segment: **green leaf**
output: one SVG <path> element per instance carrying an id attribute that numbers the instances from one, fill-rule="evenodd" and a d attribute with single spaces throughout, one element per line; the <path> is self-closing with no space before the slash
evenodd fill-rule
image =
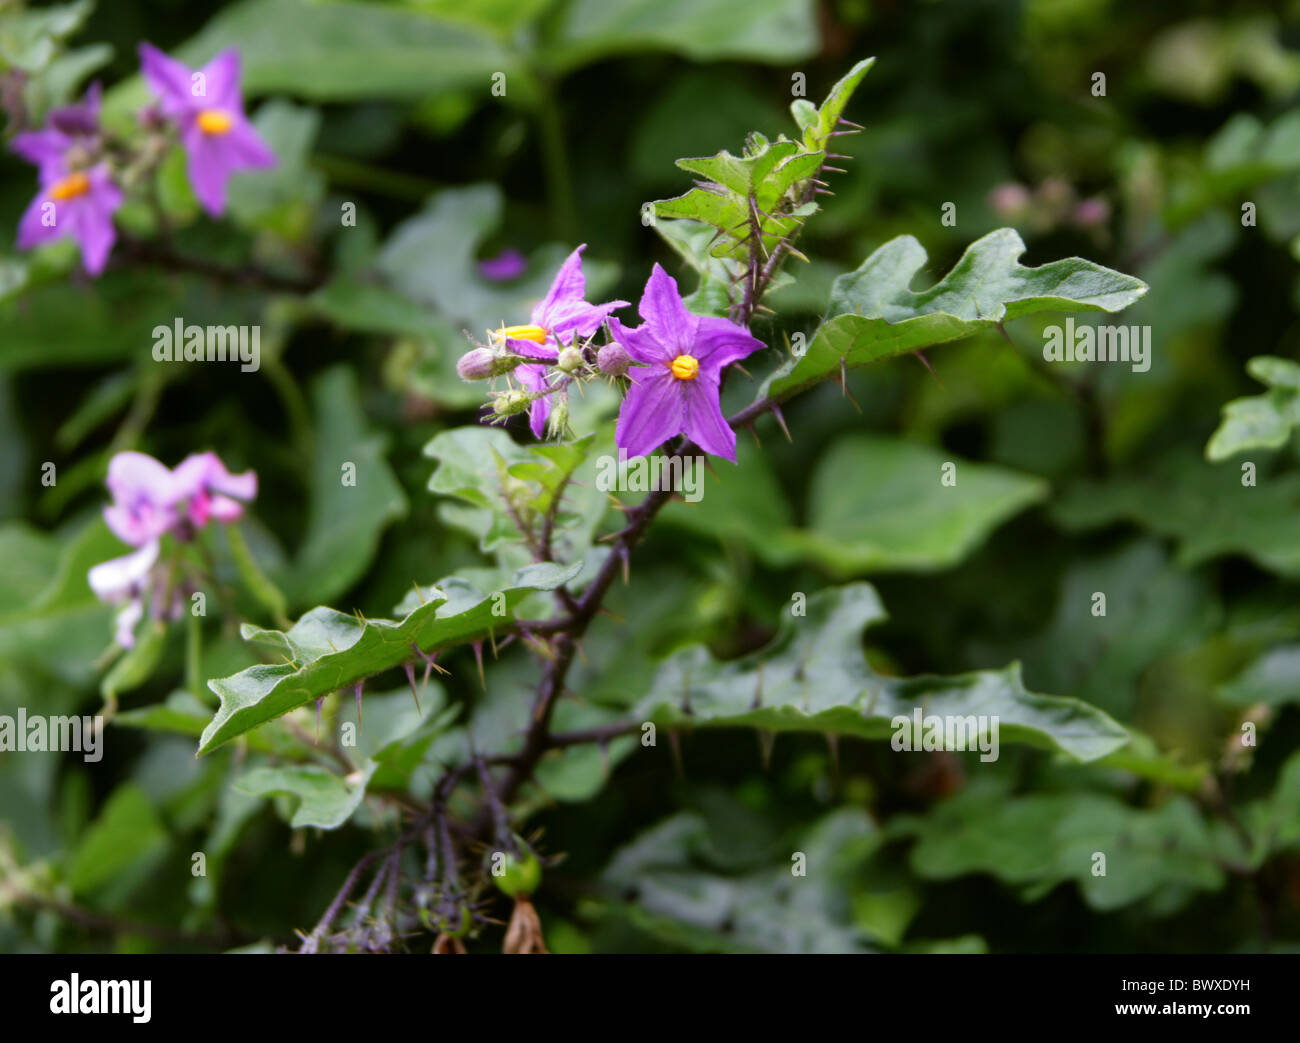
<path id="1" fill-rule="evenodd" d="M 95 674 L 94 661 L 112 639 L 111 608 L 97 601 L 86 577 L 91 567 L 128 551 L 98 518 L 69 537 L 60 549 L 57 570 L 35 599 L 25 604 L 0 605 L 0 661 L 35 661 L 57 678 L 76 684 L 87 684 Z"/>
<path id="2" fill-rule="evenodd" d="M 334 829 L 343 824 L 362 802 L 369 782 L 377 767 L 370 761 L 365 768 L 344 779 L 319 766 L 258 767 L 246 772 L 235 781 L 235 788 L 247 794 L 264 797 L 279 794 L 287 794 L 299 800 L 289 823 L 293 828 L 312 827 Z"/>
<path id="3" fill-rule="evenodd" d="M 299 706 L 414 659 L 412 645 L 426 653 L 486 637 L 495 628 L 509 623 L 514 607 L 532 591 L 553 589 L 573 578 L 581 568 L 580 564 L 566 568 L 542 563 L 519 570 L 511 584 L 494 593 L 483 593 L 454 575 L 409 600 L 420 602 L 412 607 L 399 606 L 403 618 L 366 620 L 321 606 L 304 615 L 287 633 L 243 625 L 243 635 L 278 652 L 285 663 L 253 666 L 233 676 L 209 681 L 209 688 L 221 698 L 221 706 L 200 739 L 199 754 L 207 753 L 236 737 Z M 504 607 L 504 615 L 493 610 L 498 604 Z"/>
<path id="4" fill-rule="evenodd" d="M 100 691 L 107 705 L 115 706 L 119 694 L 135 689 L 148 681 L 157 668 L 166 645 L 167 627 L 163 621 L 150 619 L 137 628 L 135 643 L 110 669 L 101 682 Z"/>
<path id="5" fill-rule="evenodd" d="M 493 72 L 518 68 L 499 43 L 483 32 L 391 6 L 356 2 L 317 3 L 310 0 L 248 0 L 223 7 L 203 31 L 176 51 L 176 57 L 196 68 L 227 47 L 238 47 L 243 65 L 243 89 L 250 97 L 270 93 L 292 94 L 316 101 L 345 101 L 366 98 L 419 98 L 432 92 L 488 84 Z M 111 91 L 105 99 L 106 118 L 124 120 L 150 96 L 137 77 Z M 528 84 L 522 75 L 511 81 L 511 92 L 523 95 Z"/>
<path id="6" fill-rule="evenodd" d="M 552 547 L 564 560 L 574 560 L 586 552 L 606 510 L 605 494 L 595 486 L 593 448 L 612 450 L 610 437 L 589 435 L 571 443 L 518 445 L 502 428 L 471 426 L 442 431 L 424 447 L 424 455 L 439 461 L 427 485 L 431 492 L 463 500 L 469 507 L 443 504 L 440 514 L 444 521 L 477 536 L 481 549 L 489 553 L 526 544 L 519 525 L 525 526 L 534 542 L 540 537 L 543 518 L 558 498 L 556 529 L 563 545 Z"/>
<path id="7" fill-rule="evenodd" d="M 1270 649 L 1255 658 L 1230 681 L 1220 686 L 1217 693 L 1222 702 L 1235 707 L 1245 708 L 1260 704 L 1275 707 L 1290 703 L 1300 702 L 1300 644 L 1289 644 Z"/>
<path id="8" fill-rule="evenodd" d="M 1103 482 L 1079 482 L 1058 498 L 1052 509 L 1053 519 L 1068 531 L 1089 530 L 1127 521 L 1178 540 L 1177 562 L 1188 568 L 1227 554 L 1244 555 L 1264 568 L 1284 576 L 1300 576 L 1300 545 L 1295 538 L 1295 520 L 1300 509 L 1300 472 L 1259 476 L 1257 486 L 1243 486 L 1241 472 L 1208 464 L 1189 453 L 1171 452 L 1128 474 Z"/>
<path id="9" fill-rule="evenodd" d="M 617 910 L 635 925 L 670 944 L 706 952 L 837 953 L 870 951 L 865 933 L 847 916 L 855 869 L 877 844 L 880 836 L 870 818 L 860 809 L 844 808 L 826 815 L 791 839 L 788 849 L 766 864 L 738 871 L 724 858 L 725 847 L 704 815 L 683 811 L 646 832 L 616 853 L 601 879 L 612 894 L 636 896 Z M 805 859 L 806 877 L 794 876 L 789 851 L 801 852 Z"/>
<path id="10" fill-rule="evenodd" d="M 699 62 L 733 59 L 782 64 L 802 59 L 814 54 L 818 46 L 814 5 L 808 0 L 572 0 L 566 5 L 554 33 L 547 39 L 544 53 L 548 62 L 560 72 L 616 55 L 654 50 L 675 52 Z"/>
<path id="11" fill-rule="evenodd" d="M 825 151 L 832 135 L 849 101 L 864 77 L 877 60 L 872 57 L 860 61 L 834 85 L 820 109 L 803 98 L 793 102 L 790 110 L 804 135 L 803 142 L 808 150 L 816 152 Z"/>
<path id="12" fill-rule="evenodd" d="M 67 869 L 68 886 L 79 896 L 94 894 L 107 885 L 129 879 L 136 881 L 159 861 L 167 846 L 167 835 L 159 818 L 142 789 L 132 783 L 118 787 L 107 801 L 95 822 L 86 832 L 70 858 Z"/>
<path id="13" fill-rule="evenodd" d="M 819 459 L 809 492 L 809 526 L 793 540 L 808 556 L 841 577 L 876 569 L 939 569 L 953 566 L 970 554 L 996 526 L 1047 496 L 1047 485 L 1042 480 L 999 467 L 960 460 L 949 453 L 893 439 L 849 435 L 835 443 Z M 955 486 L 942 484 L 945 464 L 955 464 Z"/>
<path id="14" fill-rule="evenodd" d="M 228 205 L 231 216 L 243 226 L 259 231 L 271 230 L 290 242 L 302 241 L 309 232 L 325 188 L 325 176 L 310 167 L 310 154 L 322 121 L 318 111 L 274 99 L 261 106 L 251 121 L 275 154 L 276 164 L 271 169 L 237 174 L 230 180 Z"/>
<path id="15" fill-rule="evenodd" d="M 347 367 L 337 366 L 318 377 L 311 390 L 317 429 L 310 482 L 312 496 L 306 535 L 292 568 L 281 584 L 294 604 L 326 601 L 344 592 L 363 575 L 378 547 L 381 534 L 391 522 L 407 514 L 407 500 L 386 458 L 387 436 L 371 433 L 362 410 L 355 373 Z"/>
<path id="16" fill-rule="evenodd" d="M 1132 808 L 1111 797 L 1082 793 L 1010 796 L 1003 785 L 980 780 L 934 807 L 926 816 L 900 818 L 890 823 L 890 835 L 918 837 L 910 859 L 913 870 L 923 878 L 944 880 L 972 873 L 984 873 L 1025 888 L 1027 900 L 1042 895 L 1063 882 L 1074 881 L 1092 909 L 1111 910 L 1182 889 L 1218 890 L 1226 880 L 1217 860 L 1218 844 L 1190 799 L 1177 795 L 1153 810 Z M 1095 853 L 1106 855 L 1106 875 L 1094 875 Z"/>
<path id="17" fill-rule="evenodd" d="M 1029 269 L 1017 261 L 1027 248 L 1016 231 L 1005 228 L 987 234 L 970 246 L 945 278 L 927 290 L 913 291 L 909 285 L 929 260 L 921 244 L 911 236 L 900 236 L 875 251 L 858 269 L 835 280 L 827 316 L 800 357 L 783 365 L 763 386 L 759 397 L 783 397 L 839 372 L 842 363 L 850 368 L 967 336 L 975 332 L 1038 311 L 1119 311 L 1138 300 L 1148 289 L 1140 280 L 1078 258 L 1069 258 Z"/>
<path id="18" fill-rule="evenodd" d="M 503 324 L 525 322 L 533 306 L 543 299 L 568 250 L 554 243 L 533 252 L 526 272 L 519 280 L 503 286 L 478 277 L 475 260 L 482 243 L 501 226 L 505 200 L 495 184 L 476 184 L 434 193 L 424 210 L 400 223 L 380 250 L 375 267 L 391 287 L 418 304 L 436 311 L 444 320 L 469 329 L 476 337 Z M 615 267 L 583 255 L 589 300 L 597 300 L 602 289 L 611 283 Z"/>
<path id="19" fill-rule="evenodd" d="M 1215 463 L 1235 454 L 1252 449 L 1278 449 L 1288 441 L 1293 427 L 1300 424 L 1300 365 L 1290 360 L 1271 356 L 1257 356 L 1247 362 L 1247 372 L 1271 388 L 1267 393 L 1229 401 L 1223 408 L 1223 419 L 1206 446 L 1206 458 Z"/>
<path id="20" fill-rule="evenodd" d="M 740 660 L 720 661 L 699 645 L 672 655 L 662 664 L 646 697 L 633 713 L 635 718 L 674 728 L 750 727 L 776 731 L 813 731 L 878 740 L 895 734 L 894 717 L 910 718 L 918 707 L 926 715 L 998 718 L 1000 742 L 1016 742 L 1064 752 L 1079 760 L 1094 760 L 1127 743 L 1128 732 L 1104 713 L 1076 699 L 1035 694 L 1024 689 L 1018 662 L 1000 671 L 980 671 L 947 677 L 927 676 L 899 678 L 880 675 L 867 664 L 861 645 L 862 629 L 886 618 L 875 589 L 865 583 L 817 592 L 806 600 L 806 616 L 783 615 L 778 635 L 769 646 Z"/>

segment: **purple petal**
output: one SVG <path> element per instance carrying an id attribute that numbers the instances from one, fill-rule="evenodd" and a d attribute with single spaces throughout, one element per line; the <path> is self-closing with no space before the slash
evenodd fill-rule
<path id="1" fill-rule="evenodd" d="M 192 70 L 182 63 L 171 58 L 151 44 L 141 43 L 139 47 L 142 74 L 150 87 L 157 96 L 165 113 L 173 117 L 184 111 L 194 109 L 196 100 L 192 94 Z"/>
<path id="2" fill-rule="evenodd" d="M 633 370 L 629 375 L 633 381 L 621 406 L 616 431 L 616 445 L 626 450 L 629 457 L 646 456 L 682 430 L 684 415 L 684 402 L 678 386 L 681 382 L 674 379 L 666 369 L 657 366 L 643 371 Z"/>
<path id="3" fill-rule="evenodd" d="M 226 151 L 220 147 L 216 138 L 203 132 L 194 124 L 182 135 L 188 158 L 188 176 L 196 196 L 203 207 L 212 217 L 219 217 L 224 212 L 226 203 L 226 186 L 232 170 Z"/>
<path id="4" fill-rule="evenodd" d="M 506 338 L 506 345 L 511 353 L 524 357 L 550 362 L 555 362 L 558 357 L 558 349 L 549 342 L 539 344 L 535 341 L 515 338 Z"/>
<path id="5" fill-rule="evenodd" d="M 101 563 L 91 568 L 88 573 L 88 582 L 96 597 L 107 603 L 117 603 L 139 589 L 148 576 L 158 557 L 159 545 L 154 539 L 130 554 Z"/>
<path id="6" fill-rule="evenodd" d="M 648 280 L 638 310 L 642 318 L 656 330 L 660 342 L 672 349 L 673 356 L 688 352 L 696 337 L 699 319 L 686 309 L 675 280 L 656 262 Z"/>
<path id="7" fill-rule="evenodd" d="M 725 319 L 708 317 L 698 319 L 698 330 L 690 354 L 699 360 L 701 368 L 716 376 L 728 365 L 766 346 L 743 328 Z"/>
<path id="8" fill-rule="evenodd" d="M 550 328 L 549 314 L 563 302 L 581 301 L 585 294 L 585 279 L 581 266 L 581 254 L 587 244 L 582 244 L 574 250 L 562 264 L 543 300 L 532 310 L 531 317 L 532 324 Z"/>
<path id="9" fill-rule="evenodd" d="M 98 275 L 104 268 L 116 237 L 112 215 L 123 203 L 123 194 L 110 179 L 106 168 L 97 168 L 91 174 L 91 191 L 79 200 L 72 217 L 72 233 L 81 245 L 83 265 L 89 274 Z"/>
<path id="10" fill-rule="evenodd" d="M 251 470 L 238 474 L 231 474 L 217 455 L 212 452 L 188 455 L 174 470 L 166 502 L 173 505 L 207 491 L 224 494 L 246 500 L 253 500 L 257 494 L 257 474 Z"/>
<path id="11" fill-rule="evenodd" d="M 19 249 L 27 250 L 60 237 L 64 232 L 57 225 L 57 207 L 55 213 L 56 225 L 48 226 L 43 223 L 43 208 L 45 203 L 49 202 L 48 197 L 42 192 L 33 199 L 19 221 L 17 243 Z"/>
<path id="12" fill-rule="evenodd" d="M 656 330 L 646 323 L 636 328 L 626 327 L 618 319 L 611 317 L 608 321 L 611 335 L 615 341 L 623 345 L 631 358 L 635 361 L 650 365 L 661 365 L 670 363 L 677 353 L 672 347 L 661 342 Z"/>
<path id="13" fill-rule="evenodd" d="M 625 301 L 614 301 L 596 305 L 579 300 L 558 305 L 550 314 L 548 328 L 554 337 L 568 343 L 575 334 L 581 338 L 591 337 L 615 310 L 630 305 Z"/>
<path id="14" fill-rule="evenodd" d="M 530 391 L 542 391 L 547 389 L 547 367 L 534 365 L 521 365 L 513 372 L 521 384 Z M 546 424 L 551 411 L 551 400 L 549 395 L 531 402 L 529 409 L 530 427 L 535 437 L 543 438 Z"/>
<path id="15" fill-rule="evenodd" d="M 63 157 L 72 144 L 71 138 L 58 130 L 48 129 L 26 132 L 15 136 L 10 146 L 13 152 L 38 167 L 42 184 L 47 184 L 63 175 Z"/>
<path id="16" fill-rule="evenodd" d="M 203 106 L 227 110 L 242 111 L 242 101 L 240 93 L 240 56 L 237 49 L 229 48 L 215 56 L 201 71 L 204 75 L 206 95 Z"/>
<path id="17" fill-rule="evenodd" d="M 264 168 L 274 166 L 277 158 L 274 153 L 254 127 L 244 118 L 237 116 L 230 131 L 218 139 L 227 149 L 232 168 Z"/>
<path id="18" fill-rule="evenodd" d="M 734 431 L 726 421 L 720 407 L 720 393 L 718 384 L 708 378 L 702 370 L 695 380 L 680 382 L 685 405 L 684 431 L 692 441 L 707 453 L 724 458 L 735 463 L 736 436 Z"/>

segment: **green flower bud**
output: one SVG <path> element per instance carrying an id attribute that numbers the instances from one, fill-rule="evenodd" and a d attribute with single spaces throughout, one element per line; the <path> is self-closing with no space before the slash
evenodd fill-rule
<path id="1" fill-rule="evenodd" d="M 571 346 L 562 349 L 559 353 L 556 366 L 565 373 L 574 373 L 583 366 L 585 361 L 582 351 L 578 347 Z"/>
<path id="2" fill-rule="evenodd" d="M 521 413 L 528 409 L 535 396 L 527 392 L 518 389 L 497 393 L 494 398 L 493 411 L 497 416 L 509 416 Z"/>

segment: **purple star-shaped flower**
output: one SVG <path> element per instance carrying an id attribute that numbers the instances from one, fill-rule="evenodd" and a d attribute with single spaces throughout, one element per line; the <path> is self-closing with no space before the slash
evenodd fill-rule
<path id="1" fill-rule="evenodd" d="M 17 135 L 11 146 L 15 153 L 37 166 L 41 188 L 19 221 L 17 246 L 25 250 L 60 238 L 73 238 L 80 244 L 84 268 L 93 276 L 102 272 L 115 240 L 113 215 L 123 202 L 122 192 L 111 178 L 107 165 L 93 161 L 99 146 L 99 122 L 100 91 L 97 84 L 89 89 L 82 102 L 52 110 L 44 128 Z"/>
<path id="2" fill-rule="evenodd" d="M 610 319 L 610 333 L 642 367 L 628 371 L 631 384 L 621 407 L 616 430 L 616 444 L 631 457 L 647 455 L 668 439 L 683 433 L 706 452 L 735 462 L 735 434 L 720 410 L 721 372 L 729 365 L 765 346 L 741 327 L 722 318 L 696 316 L 687 311 L 674 279 L 655 263 L 637 310 L 645 323 L 634 329 L 623 326 L 617 319 Z"/>
<path id="3" fill-rule="evenodd" d="M 176 122 L 187 155 L 189 179 L 202 206 L 215 217 L 225 210 L 227 182 L 231 174 L 240 169 L 274 166 L 275 155 L 245 117 L 239 85 L 240 67 L 238 50 L 229 49 L 220 53 L 197 72 L 145 42 L 140 45 L 143 76 L 158 97 L 162 113 Z"/>
<path id="4" fill-rule="evenodd" d="M 17 247 L 25 250 L 62 238 L 74 238 L 80 245 L 83 265 L 91 276 L 99 275 L 104 268 L 116 237 L 112 216 L 123 203 L 123 194 L 113 181 L 104 163 L 87 170 L 71 172 L 45 183 L 19 221 Z"/>
<path id="5" fill-rule="evenodd" d="M 585 301 L 585 279 L 581 265 L 581 255 L 587 244 L 582 244 L 573 251 L 560 267 L 545 297 L 532 309 L 529 325 L 505 327 L 497 332 L 505 338 L 508 347 L 515 354 L 552 363 L 558 359 L 560 347 L 572 343 L 574 338 L 591 338 L 615 309 L 628 306 L 629 302 L 618 300 L 597 305 Z M 514 372 L 527 389 L 540 392 L 547 387 L 547 366 L 527 364 L 518 367 Z M 551 409 L 550 396 L 543 396 L 530 405 L 530 426 L 536 437 L 542 437 Z"/>

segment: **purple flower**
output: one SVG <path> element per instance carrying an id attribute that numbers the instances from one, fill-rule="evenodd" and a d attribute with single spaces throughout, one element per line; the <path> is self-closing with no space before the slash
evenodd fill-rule
<path id="1" fill-rule="evenodd" d="M 244 500 L 256 498 L 257 476 L 253 471 L 231 475 L 217 456 L 210 452 L 188 456 L 173 472 L 148 454 L 123 451 L 111 460 L 106 484 L 113 497 L 113 503 L 104 509 L 104 518 L 110 529 L 125 542 L 138 547 L 169 532 L 181 538 L 205 526 L 210 518 L 223 522 L 238 520 L 244 508 L 233 497 Z"/>
<path id="2" fill-rule="evenodd" d="M 575 339 L 592 337 L 613 311 L 630 303 L 620 300 L 594 305 L 585 300 L 585 278 L 580 264 L 585 244 L 576 248 L 562 264 L 545 297 L 532 309 L 529 325 L 504 327 L 494 332 L 495 336 L 505 341 L 512 353 L 550 363 L 557 361 L 561 346 L 572 343 Z M 521 365 L 514 373 L 529 391 L 542 391 L 547 389 L 547 366 Z M 536 437 L 542 437 L 551 408 L 549 396 L 542 396 L 530 405 L 530 426 Z"/>
<path id="3" fill-rule="evenodd" d="M 62 238 L 73 238 L 80 244 L 84 268 L 93 276 L 102 272 L 115 240 L 113 215 L 124 199 L 110 175 L 106 164 L 94 162 L 99 149 L 99 122 L 100 91 L 97 84 L 89 89 L 82 102 L 52 110 L 43 129 L 19 134 L 10 146 L 18 155 L 37 166 L 41 188 L 19 221 L 17 246 L 24 250 Z"/>
<path id="4" fill-rule="evenodd" d="M 244 116 L 239 83 L 239 53 L 234 48 L 223 51 L 197 72 L 144 42 L 139 48 L 143 75 L 157 96 L 162 113 L 176 122 L 187 155 L 189 178 L 201 205 L 214 217 L 225 210 L 227 181 L 232 173 L 240 169 L 268 167 L 276 163 L 274 154 Z"/>
<path id="5" fill-rule="evenodd" d="M 134 643 L 134 628 L 142 617 L 146 595 L 151 601 L 155 618 L 173 618 L 181 612 L 181 589 L 172 586 L 172 568 L 157 567 L 162 536 L 168 534 L 185 541 L 212 519 L 228 523 L 241 517 L 244 507 L 233 498 L 252 500 L 257 494 L 257 476 L 252 470 L 233 476 L 214 453 L 191 454 L 172 471 L 151 456 L 137 452 L 121 452 L 111 459 L 106 483 L 114 501 L 104 511 L 105 521 L 116 536 L 139 550 L 98 565 L 89 570 L 88 580 L 97 597 L 110 604 L 125 604 L 117 619 L 116 643 L 128 648 Z"/>
<path id="6" fill-rule="evenodd" d="M 513 248 L 507 248 L 495 257 L 479 262 L 478 271 L 481 277 L 492 282 L 507 282 L 515 280 L 523 274 L 527 267 L 527 261 L 519 251 Z"/>
<path id="7" fill-rule="evenodd" d="M 116 237 L 112 216 L 123 203 L 123 194 L 113 181 L 104 163 L 89 170 L 71 172 L 44 185 L 20 219 L 17 243 L 19 249 L 28 249 L 62 238 L 73 238 L 80 244 L 83 266 L 93 277 L 103 271 Z"/>
<path id="8" fill-rule="evenodd" d="M 222 523 L 233 522 L 243 515 L 243 507 L 236 499 L 251 500 L 257 496 L 257 474 L 251 470 L 233 476 L 214 452 L 190 455 L 178 465 L 172 474 L 172 486 L 169 502 L 172 507 L 183 505 L 182 516 L 195 528 L 203 528 L 211 517 Z"/>
<path id="9" fill-rule="evenodd" d="M 647 455 L 668 439 L 683 433 L 706 452 L 735 462 L 735 435 L 719 408 L 721 372 L 730 364 L 765 346 L 741 327 L 722 318 L 698 317 L 687 311 L 674 279 L 655 263 L 638 308 L 644 324 L 634 329 L 623 326 L 616 318 L 609 321 L 611 334 L 643 368 L 634 368 L 627 374 L 632 381 L 619 413 L 615 442 L 631 457 Z"/>
<path id="10" fill-rule="evenodd" d="M 88 157 L 98 145 L 101 88 L 96 82 L 87 91 L 82 102 L 50 110 L 45 128 L 16 135 L 10 147 L 13 151 L 24 159 L 38 166 L 41 185 L 47 185 L 65 176 L 74 169 L 85 164 L 74 162 L 84 156 Z M 81 150 L 82 156 L 78 156 L 74 150 Z"/>

